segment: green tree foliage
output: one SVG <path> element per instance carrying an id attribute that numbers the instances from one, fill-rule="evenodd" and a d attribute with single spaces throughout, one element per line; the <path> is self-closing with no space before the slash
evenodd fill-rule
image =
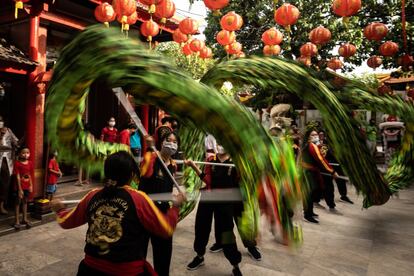
<path id="1" fill-rule="evenodd" d="M 262 54 L 263 44 L 261 40 L 262 33 L 269 28 L 276 26 L 286 36 L 282 45 L 282 56 L 286 58 L 292 58 L 300 55 L 299 48 L 305 43 L 309 41 L 308 35 L 312 29 L 321 25 L 329 29 L 332 34 L 331 42 L 319 48 L 319 56 L 313 59 L 313 63 L 320 65 L 319 61 L 328 59 L 336 55 L 338 46 L 345 42 L 350 42 L 357 46 L 357 54 L 353 57 L 346 60 L 346 70 L 350 70 L 366 61 L 372 55 L 380 55 L 379 50 L 380 42 L 373 42 L 366 39 L 363 34 L 364 27 L 373 22 L 382 22 L 388 26 L 389 32 L 384 40 L 391 40 L 398 43 L 400 47 L 399 56 L 403 53 L 401 14 L 401 0 L 364 0 L 362 10 L 355 16 L 351 17 L 348 25 L 343 24 L 341 18 L 334 15 L 331 9 L 332 0 L 293 0 L 285 1 L 281 0 L 275 5 L 275 0 L 232 0 L 230 5 L 221 11 L 224 14 L 230 11 L 235 11 L 243 17 L 244 25 L 241 30 L 237 32 L 237 40 L 242 43 L 246 54 Z M 274 22 L 274 9 L 285 2 L 295 5 L 301 12 L 299 21 L 292 27 L 291 40 L 286 39 L 287 35 L 286 31 Z M 212 45 L 217 57 L 221 58 L 226 56 L 222 46 L 217 43 L 215 37 L 217 33 L 221 28 L 219 22 L 220 18 L 209 13 L 207 17 L 208 26 L 205 31 L 208 45 Z M 413 55 L 414 17 L 414 0 L 406 0 L 407 32 L 410 55 Z M 383 63 L 385 68 L 397 68 L 396 58 L 386 58 Z"/>
<path id="2" fill-rule="evenodd" d="M 210 68 L 214 66 L 215 62 L 213 59 L 202 59 L 194 55 L 188 56 L 188 57 L 183 54 L 180 47 L 177 43 L 173 42 L 166 42 L 164 43 L 160 43 L 157 47 L 155 51 L 173 60 L 174 63 L 181 69 L 187 72 L 192 78 L 197 80 L 201 78 Z"/>

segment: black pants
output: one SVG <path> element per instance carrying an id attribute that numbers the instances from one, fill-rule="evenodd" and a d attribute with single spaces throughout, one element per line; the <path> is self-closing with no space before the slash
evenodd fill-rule
<path id="1" fill-rule="evenodd" d="M 150 235 L 151 245 L 152 243 L 153 259 L 153 266 L 155 270 L 159 276 L 169 276 L 169 270 L 171 261 L 173 244 L 173 237 L 167 238 L 167 239 L 159 237 L 155 235 Z M 162 203 L 160 204 L 156 204 L 159 209 L 164 213 L 168 212 L 169 207 L 169 203 Z M 148 248 L 148 244 L 149 240 L 147 240 L 145 246 L 146 250 Z M 147 255 L 147 250 L 145 251 L 145 259 Z"/>
<path id="2" fill-rule="evenodd" d="M 334 208 L 336 205 L 334 199 L 334 191 L 333 178 L 330 176 L 325 176 L 324 174 L 323 179 L 324 188 L 323 191 L 323 196 L 325 200 L 325 201 L 329 208 Z"/>
<path id="3" fill-rule="evenodd" d="M 1 166 L 0 173 L 0 201 L 4 202 L 6 203 L 8 199 L 9 195 L 10 181 L 10 177 L 9 168 L 7 164 L 7 161 L 5 157 L 3 157 L 1 161 L 0 159 Z"/>
<path id="4" fill-rule="evenodd" d="M 152 246 L 153 254 L 153 263 L 154 269 L 157 273 L 160 276 L 168 276 L 169 274 L 169 270 L 171 261 L 172 253 L 172 247 L 173 241 L 172 237 L 168 239 L 164 239 L 154 235 L 150 237 Z"/>
<path id="5" fill-rule="evenodd" d="M 244 209 L 243 204 L 243 203 L 239 202 L 241 203 L 234 203 L 233 206 L 233 217 L 234 223 L 235 223 L 238 230 L 239 230 L 239 219 L 242 217 L 242 213 Z M 216 212 L 215 211 L 214 216 L 215 224 L 214 222 L 215 229 L 215 236 L 216 244 L 221 245 L 221 235 L 218 225 L 216 216 Z M 243 244 L 245 248 L 255 247 L 257 244 L 256 240 L 251 240 L 253 241 L 242 239 Z"/>
<path id="6" fill-rule="evenodd" d="M 304 169 L 303 173 L 304 175 L 304 179 L 307 183 L 309 191 L 308 192 L 307 196 L 304 200 L 304 216 L 307 217 L 311 217 L 314 212 L 313 211 L 313 204 L 314 202 L 318 202 L 320 199 L 320 186 L 321 186 L 319 182 L 318 174 L 312 171 Z"/>
<path id="7" fill-rule="evenodd" d="M 342 179 L 336 179 L 335 182 L 337 183 L 337 187 L 340 195 L 342 197 L 346 197 L 347 195 L 347 191 L 346 180 Z M 343 171 L 341 166 L 337 166 L 339 167 L 335 167 L 335 171 L 339 174 L 337 175 L 343 176 L 345 175 Z"/>
<path id="8" fill-rule="evenodd" d="M 213 214 L 214 214 L 218 230 L 217 232 L 221 234 L 219 238 L 223 247 L 223 251 L 225 256 L 233 266 L 239 264 L 241 261 L 241 254 L 238 250 L 233 230 L 233 208 L 232 204 L 226 203 L 209 203 L 200 201 L 196 216 L 194 250 L 200 256 L 204 256 L 208 242 L 212 224 Z"/>

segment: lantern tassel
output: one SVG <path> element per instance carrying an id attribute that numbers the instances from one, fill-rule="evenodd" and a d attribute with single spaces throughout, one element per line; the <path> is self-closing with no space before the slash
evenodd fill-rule
<path id="1" fill-rule="evenodd" d="M 18 17 L 18 11 L 19 9 L 23 9 L 23 2 L 21 1 L 19 1 L 15 3 L 15 19 L 19 18 Z"/>
<path id="2" fill-rule="evenodd" d="M 155 3 L 154 5 L 153 3 L 150 7 L 148 12 L 151 14 L 155 13 L 156 9 Z"/>
<path id="3" fill-rule="evenodd" d="M 103 25 L 104 23 L 105 27 L 109 28 L 109 22 L 104 22 Z"/>
<path id="4" fill-rule="evenodd" d="M 348 17 L 343 17 L 343 23 L 346 29 L 348 29 L 349 23 L 350 22 L 350 18 Z"/>

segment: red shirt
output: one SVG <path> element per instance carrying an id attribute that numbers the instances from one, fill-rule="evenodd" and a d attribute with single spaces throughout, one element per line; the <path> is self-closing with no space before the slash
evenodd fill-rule
<path id="1" fill-rule="evenodd" d="M 107 127 L 106 127 L 102 129 L 101 136 L 101 140 L 105 141 L 106 142 L 115 143 L 117 142 L 118 130 L 115 128 L 112 129 L 112 130 Z"/>
<path id="2" fill-rule="evenodd" d="M 124 129 L 126 130 L 121 131 L 119 135 L 119 143 L 124 144 L 128 146 L 130 146 L 130 133 L 128 129 Z"/>
<path id="3" fill-rule="evenodd" d="M 20 181 L 22 190 L 29 190 L 30 186 L 30 178 L 34 179 L 33 178 L 33 172 L 34 172 L 32 163 L 29 161 L 25 164 L 19 161 L 15 161 L 14 168 L 14 172 L 13 174 L 17 176 L 18 174 L 20 177 Z M 17 191 L 18 190 L 17 181 L 15 184 L 15 190 Z"/>
<path id="4" fill-rule="evenodd" d="M 50 170 L 59 171 L 59 166 L 56 160 L 55 159 L 51 159 L 49 160 L 48 169 L 49 169 L 48 173 L 47 184 L 56 184 L 58 180 L 59 174 L 56 174 Z"/>

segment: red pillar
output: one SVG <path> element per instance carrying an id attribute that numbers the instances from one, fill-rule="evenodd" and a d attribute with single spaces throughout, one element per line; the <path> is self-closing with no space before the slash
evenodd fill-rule
<path id="1" fill-rule="evenodd" d="M 44 72 L 46 67 L 46 29 L 40 27 L 40 19 L 38 15 L 31 15 L 29 22 L 29 57 L 33 60 L 40 63 L 36 70 L 29 74 L 27 95 L 26 100 L 26 142 L 31 154 L 31 160 L 34 166 L 34 195 L 35 197 L 43 195 L 43 175 L 44 171 L 42 162 L 43 158 L 44 128 L 44 102 L 45 104 L 44 84 L 40 84 L 36 83 L 36 78 L 40 72 Z"/>
<path id="2" fill-rule="evenodd" d="M 143 105 L 141 108 L 141 117 L 142 123 L 147 132 L 149 131 L 149 105 Z"/>

